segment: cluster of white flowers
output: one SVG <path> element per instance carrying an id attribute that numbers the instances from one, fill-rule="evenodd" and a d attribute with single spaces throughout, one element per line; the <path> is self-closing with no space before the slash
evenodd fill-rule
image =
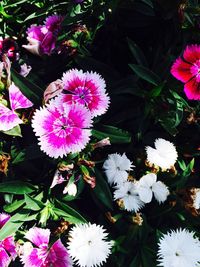
<path id="1" fill-rule="evenodd" d="M 122 200 L 122 206 L 125 210 L 130 211 L 138 212 L 146 203 L 150 203 L 153 197 L 160 203 L 158 204 L 165 202 L 169 193 L 169 191 L 166 185 L 162 182 L 157 180 L 157 175 L 154 173 L 149 173 L 141 177 L 139 181 L 129 181 L 128 177 L 130 172 L 134 166 L 132 162 L 128 159 L 124 152 L 123 156 L 117 153 L 108 155 L 108 159 L 104 162 L 103 167 L 104 170 L 110 185 L 114 185 L 114 200 Z M 176 149 L 173 144 L 166 140 L 159 138 L 161 139 L 156 139 L 155 144 L 156 149 L 149 147 L 146 148 L 147 154 L 147 159 L 150 163 L 160 167 L 163 169 L 167 169 L 174 165 L 177 159 L 177 154 Z"/>

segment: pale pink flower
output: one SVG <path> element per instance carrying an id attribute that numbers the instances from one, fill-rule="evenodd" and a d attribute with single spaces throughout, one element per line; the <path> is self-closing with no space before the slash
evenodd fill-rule
<path id="1" fill-rule="evenodd" d="M 32 248 L 30 247 L 28 252 L 24 253 L 21 257 L 21 260 L 25 267 L 71 267 L 72 265 L 71 259 L 69 257 L 68 252 L 67 250 L 59 239 L 56 241 L 49 248 L 50 230 L 48 229 L 44 229 L 35 227 L 33 228 L 32 228 L 27 232 L 25 236 L 28 240 L 32 242 L 35 247 Z"/>
<path id="2" fill-rule="evenodd" d="M 11 236 L 8 237 L 4 239 L 5 240 L 0 241 L 0 267 L 5 267 L 9 265 L 11 261 L 15 259 L 17 255 L 16 251 L 16 247 L 14 242 L 14 238 Z M 0 216 L 0 229 L 3 227 L 6 222 L 10 219 L 10 215 L 3 213 L 1 213 Z"/>
<path id="3" fill-rule="evenodd" d="M 83 72 L 82 70 L 72 69 L 63 74 L 62 80 L 64 85 L 63 92 L 59 97 L 61 102 L 65 102 L 76 103 L 84 105 L 89 109 L 93 117 L 95 116 L 104 114 L 108 108 L 109 104 L 109 98 L 106 92 L 105 87 L 106 87 L 104 79 L 98 74 L 94 72 Z"/>
<path id="4" fill-rule="evenodd" d="M 62 157 L 67 154 L 72 152 L 73 153 L 81 151 L 86 145 L 89 141 L 91 133 L 90 127 L 92 122 L 91 115 L 89 111 L 83 106 L 79 105 L 64 103 L 61 105 L 56 99 L 52 99 L 46 107 L 40 108 L 41 109 L 36 111 L 33 117 L 32 123 L 35 133 L 39 138 L 39 143 L 41 150 L 51 157 L 55 158 Z"/>
<path id="5" fill-rule="evenodd" d="M 18 87 L 13 84 L 15 83 L 12 83 L 9 88 L 8 90 L 9 92 L 9 97 L 11 110 L 2 104 L 0 102 L 0 131 L 7 131 L 11 129 L 19 124 L 23 123 L 23 122 L 18 116 L 15 111 L 15 110 L 19 109 L 28 108 L 34 105 L 33 104 L 33 103 L 24 96 Z"/>

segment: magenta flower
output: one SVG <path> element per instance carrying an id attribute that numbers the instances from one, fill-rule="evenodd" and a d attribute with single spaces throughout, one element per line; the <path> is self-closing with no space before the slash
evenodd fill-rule
<path id="1" fill-rule="evenodd" d="M 87 72 L 85 73 L 81 70 L 73 69 L 63 74 L 62 81 L 64 85 L 63 93 L 59 96 L 60 102 L 65 102 L 76 103 L 84 105 L 89 109 L 93 117 L 99 115 L 101 115 L 105 113 L 109 105 L 109 98 L 106 92 L 105 87 L 105 82 L 103 78 L 98 74 L 94 72 Z"/>
<path id="2" fill-rule="evenodd" d="M 91 130 L 87 129 L 91 126 L 92 121 L 90 112 L 83 106 L 74 104 L 70 105 L 67 103 L 60 104 L 57 99 L 52 99 L 46 107 L 41 108 L 35 112 L 32 123 L 35 133 L 39 138 L 39 143 L 41 150 L 51 157 L 55 158 L 62 157 L 67 154 L 72 152 L 73 153 L 81 151 L 86 145 L 89 141 L 91 133 Z"/>
<path id="3" fill-rule="evenodd" d="M 53 245 L 49 247 L 50 231 L 49 229 L 45 229 L 35 227 L 31 229 L 26 233 L 25 237 L 35 245 L 35 247 L 31 247 L 29 251 L 25 251 L 23 255 L 21 256 L 21 260 L 25 267 L 71 267 L 72 265 L 71 260 L 69 257 L 67 249 L 64 246 L 60 240 L 60 239 L 53 243 Z"/>
<path id="4" fill-rule="evenodd" d="M 4 239 L 5 240 L 0 241 L 0 267 L 5 267 L 9 265 L 11 261 L 15 259 L 17 255 L 16 251 L 16 247 L 14 242 L 14 238 L 11 236 L 8 237 Z M 10 218 L 10 217 L 8 214 L 2 213 L 0 215 L 0 230 L 4 225 Z"/>
<path id="5" fill-rule="evenodd" d="M 29 44 L 22 46 L 25 48 L 29 51 L 34 54 L 39 55 L 45 54 L 50 55 L 53 50 L 55 49 L 58 33 L 60 29 L 63 18 L 62 16 L 53 15 L 48 17 L 45 22 L 45 25 L 41 25 L 37 26 L 32 25 L 27 31 L 27 39 L 29 43 Z"/>
<path id="6" fill-rule="evenodd" d="M 200 100 L 200 93 L 199 89 L 200 83 L 200 46 L 198 45 L 189 45 L 191 46 L 187 46 L 183 54 L 183 58 L 179 57 L 174 63 L 171 69 L 171 74 L 176 78 L 186 84 L 184 86 L 184 91 L 188 99 Z"/>
<path id="7" fill-rule="evenodd" d="M 9 97 L 11 110 L 2 104 L 0 102 L 0 131 L 7 131 L 20 124 L 24 122 L 20 119 L 15 111 L 15 110 L 19 109 L 28 108 L 34 105 L 33 104 L 33 103 L 24 96 L 19 89 L 19 88 L 12 83 L 9 88 L 8 90 L 9 92 Z"/>

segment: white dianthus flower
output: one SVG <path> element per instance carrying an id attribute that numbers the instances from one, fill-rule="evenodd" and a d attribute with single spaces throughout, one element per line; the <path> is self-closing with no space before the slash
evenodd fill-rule
<path id="1" fill-rule="evenodd" d="M 138 194 L 138 190 L 137 185 L 136 183 L 130 182 L 127 181 L 122 184 L 115 187 L 116 190 L 114 192 L 114 200 L 121 200 L 123 201 L 124 209 L 128 211 L 132 211 L 136 212 L 140 210 L 144 205 L 144 203 L 140 198 Z"/>
<path id="2" fill-rule="evenodd" d="M 160 138 L 157 138 L 155 142 L 155 148 L 153 148 L 149 146 L 146 147 L 147 159 L 148 162 L 155 165 L 160 167 L 163 169 L 168 169 L 172 167 L 175 163 L 177 159 L 178 155 L 175 147 L 174 144 L 164 139 Z"/>
<path id="3" fill-rule="evenodd" d="M 153 173 L 149 173 L 149 174 L 143 176 L 138 182 L 138 193 L 140 198 L 144 203 L 148 203 L 151 202 L 154 193 L 154 196 L 159 203 L 160 203 L 164 202 L 169 194 L 169 191 L 167 187 L 163 182 L 159 181 L 157 181 L 157 175 Z"/>
<path id="4" fill-rule="evenodd" d="M 107 259 L 111 252 L 112 242 L 106 240 L 108 234 L 107 234 L 102 226 L 94 224 L 88 223 L 90 224 L 79 224 L 73 227 L 69 234 L 70 238 L 69 239 L 68 247 L 68 251 L 73 260 L 81 267 L 93 267 L 101 266 Z"/>
<path id="5" fill-rule="evenodd" d="M 185 229 L 182 229 L 178 230 L 169 232 L 162 237 L 158 245 L 159 246 L 158 255 L 158 259 L 159 263 L 158 266 L 167 267 L 195 267 L 199 266 L 200 258 L 200 241 L 196 238 L 194 236 L 195 232 L 189 232 L 189 231 Z"/>
<path id="6" fill-rule="evenodd" d="M 103 167 L 104 170 L 107 177 L 108 181 L 110 185 L 115 184 L 120 184 L 127 180 L 128 176 L 128 171 L 132 170 L 132 166 L 133 167 L 132 163 L 127 157 L 125 154 L 121 155 L 117 153 L 113 154 L 108 155 L 108 159 L 104 162 Z"/>

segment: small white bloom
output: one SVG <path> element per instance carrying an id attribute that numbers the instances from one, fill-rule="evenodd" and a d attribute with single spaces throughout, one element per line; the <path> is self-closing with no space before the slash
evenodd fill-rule
<path id="1" fill-rule="evenodd" d="M 77 192 L 77 187 L 75 183 L 71 183 L 69 184 L 64 188 L 63 193 L 64 194 L 68 193 L 68 195 L 75 196 L 76 196 Z"/>
<path id="2" fill-rule="evenodd" d="M 189 231 L 185 229 L 182 229 L 178 230 L 169 232 L 162 237 L 158 245 L 159 246 L 158 255 L 159 266 L 166 267 L 195 267 L 199 266 L 200 258 L 200 241 L 196 238 L 194 236 L 195 232 L 189 232 Z"/>
<path id="3" fill-rule="evenodd" d="M 154 193 L 155 199 L 160 203 L 164 202 L 169 194 L 169 191 L 167 187 L 163 182 L 159 181 L 157 181 L 157 175 L 153 173 L 148 173 L 150 174 L 145 175 L 139 180 L 138 185 L 138 193 L 140 198 L 144 203 L 148 203 L 151 202 Z"/>
<path id="4" fill-rule="evenodd" d="M 155 165 L 160 167 L 163 169 L 168 169 L 172 167 L 175 163 L 177 159 L 178 155 L 175 147 L 174 144 L 164 139 L 160 138 L 157 138 L 155 142 L 155 149 L 149 146 L 146 147 L 147 157 L 148 162 Z"/>
<path id="5" fill-rule="evenodd" d="M 108 235 L 103 227 L 98 225 L 89 223 L 90 224 L 80 224 L 73 227 L 69 234 L 70 238 L 69 239 L 68 247 L 68 251 L 70 255 L 79 266 L 84 267 L 96 267 L 101 265 L 106 261 L 108 257 L 111 252 L 112 242 L 106 240 Z"/>
<path id="6" fill-rule="evenodd" d="M 108 155 L 108 159 L 104 162 L 103 167 L 103 168 L 105 171 L 108 181 L 110 185 L 115 184 L 120 184 L 127 180 L 128 176 L 128 171 L 132 170 L 132 166 L 133 167 L 132 163 L 127 157 L 125 154 L 121 155 L 117 153 L 113 154 Z"/>
<path id="7" fill-rule="evenodd" d="M 140 210 L 144 205 L 144 203 L 140 198 L 138 192 L 138 187 L 136 183 L 126 181 L 122 184 L 115 187 L 116 189 L 114 192 L 114 200 L 119 200 L 117 199 L 123 200 L 124 208 L 124 209 L 128 211 L 132 211 L 136 212 Z"/>

